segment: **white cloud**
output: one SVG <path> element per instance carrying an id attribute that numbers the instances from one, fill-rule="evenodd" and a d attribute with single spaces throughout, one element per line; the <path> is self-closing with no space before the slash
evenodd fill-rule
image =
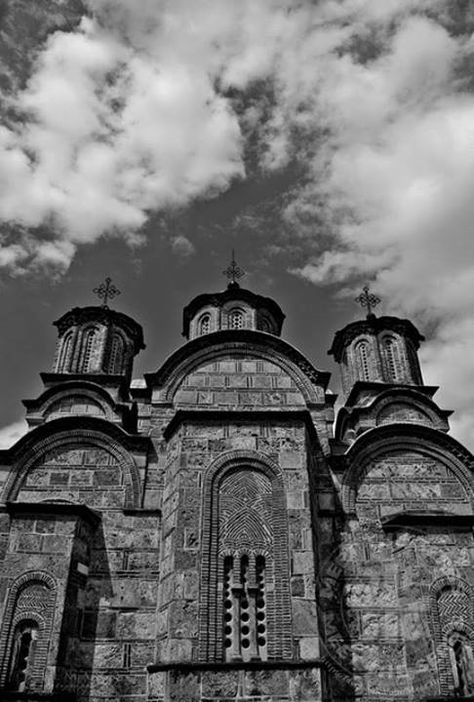
<path id="1" fill-rule="evenodd" d="M 149 212 L 189 203 L 193 198 L 216 195 L 245 174 L 245 134 L 258 137 L 260 168 L 274 170 L 297 158 L 307 169 L 307 180 L 285 211 L 286 221 L 312 242 L 322 233 L 326 248 L 317 259 L 308 259 L 299 273 L 318 284 L 337 280 L 350 288 L 353 281 L 372 277 L 390 312 L 411 314 L 422 323 L 436 324 L 437 333 L 424 350 L 426 375 L 431 382 L 446 378 L 443 400 L 461 409 L 456 429 L 467 439 L 474 412 L 465 380 L 473 375 L 474 363 L 464 351 L 474 342 L 474 316 L 470 305 L 474 282 L 473 193 L 474 167 L 474 97 L 468 88 L 471 73 L 462 64 L 473 60 L 474 44 L 467 31 L 454 33 L 450 5 L 441 0 L 242 0 L 141 0 L 87 0 L 95 19 L 84 18 L 76 33 L 54 33 L 41 52 L 26 90 L 14 100 L 24 119 L 0 130 L 0 219 L 17 227 L 16 238 L 10 229 L 0 246 L 0 265 L 21 272 L 36 264 L 66 268 L 79 245 L 110 233 L 136 242 Z M 47 224 L 50 230 L 47 238 L 34 229 Z M 185 243 L 175 239 L 171 246 L 184 252 Z"/>
<path id="2" fill-rule="evenodd" d="M 27 432 L 28 428 L 26 423 L 24 420 L 20 420 L 8 425 L 0 428 L 0 449 L 5 449 L 10 448 L 14 444 Z"/>

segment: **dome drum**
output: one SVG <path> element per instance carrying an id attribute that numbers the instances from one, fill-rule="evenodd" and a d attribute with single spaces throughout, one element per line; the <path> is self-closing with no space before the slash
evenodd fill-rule
<path id="1" fill-rule="evenodd" d="M 183 335 L 189 340 L 215 331 L 245 329 L 262 331 L 280 337 L 284 316 L 282 309 L 272 300 L 243 289 L 235 283 L 229 285 L 225 291 L 219 293 L 198 295 L 184 308 L 183 317 Z"/>

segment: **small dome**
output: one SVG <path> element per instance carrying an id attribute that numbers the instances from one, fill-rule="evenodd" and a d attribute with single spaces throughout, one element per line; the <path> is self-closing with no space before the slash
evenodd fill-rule
<path id="1" fill-rule="evenodd" d="M 417 353 L 420 343 L 424 338 L 409 320 L 388 316 L 377 317 L 372 313 L 365 319 L 351 323 L 336 333 L 332 346 L 328 353 L 334 356 L 336 362 L 340 365 L 344 392 L 348 393 L 356 381 L 397 384 L 422 385 L 422 378 Z"/>
<path id="2" fill-rule="evenodd" d="M 58 373 L 122 375 L 129 376 L 132 370 L 133 358 L 144 347 L 142 327 L 125 314 L 112 310 L 105 306 L 97 307 L 89 307 L 72 309 L 54 323 L 59 333 L 54 371 Z"/>
<path id="3" fill-rule="evenodd" d="M 198 295 L 183 310 L 183 335 L 188 339 L 193 339 L 199 336 L 217 331 L 247 329 L 258 331 L 280 336 L 283 322 L 285 316 L 277 303 L 270 298 L 261 296 L 240 287 L 236 282 L 229 284 L 225 291 Z"/>

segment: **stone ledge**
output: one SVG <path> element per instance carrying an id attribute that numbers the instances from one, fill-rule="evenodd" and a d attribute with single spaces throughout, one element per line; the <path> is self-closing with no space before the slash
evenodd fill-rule
<path id="1" fill-rule="evenodd" d="M 415 511 L 405 511 L 389 515 L 381 518 L 382 525 L 385 531 L 393 531 L 399 528 L 414 526 L 422 527 L 425 526 L 446 526 L 462 528 L 469 528 L 474 526 L 474 514 L 457 514 L 445 512 Z"/>
<path id="2" fill-rule="evenodd" d="M 32 691 L 28 692 L 22 692 L 7 690 L 0 688 L 0 699 L 4 702 L 75 702 L 77 696 L 73 693 L 69 693 L 65 692 L 61 693 L 54 693 L 36 692 Z"/>
<path id="3" fill-rule="evenodd" d="M 0 506 L 0 511 L 4 511 L 13 516 L 20 514 L 43 515 L 78 516 L 91 523 L 96 526 L 101 520 L 101 514 L 82 504 L 46 502 L 8 502 L 4 505 Z"/>
<path id="4" fill-rule="evenodd" d="M 311 660 L 273 660 L 263 661 L 259 660 L 249 661 L 243 661 L 239 660 L 235 661 L 222 662 L 193 661 L 187 662 L 177 661 L 163 662 L 147 665 L 146 668 L 149 673 L 168 671 L 176 671 L 185 673 L 207 671 L 255 670 L 270 670 L 299 669 L 324 667 L 325 663 L 322 659 L 315 659 Z"/>
<path id="5" fill-rule="evenodd" d="M 222 422 L 243 421 L 255 423 L 277 417 L 278 421 L 298 421 L 304 423 L 310 432 L 314 435 L 315 431 L 311 416 L 307 409 L 283 410 L 278 406 L 273 409 L 269 408 L 260 410 L 245 410 L 191 409 L 187 410 L 181 409 L 177 410 L 173 417 L 163 430 L 163 436 L 167 441 L 181 424 L 186 421 L 218 421 Z"/>

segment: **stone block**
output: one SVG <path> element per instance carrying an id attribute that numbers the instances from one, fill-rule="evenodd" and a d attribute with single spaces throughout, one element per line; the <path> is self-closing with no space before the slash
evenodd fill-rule
<path id="1" fill-rule="evenodd" d="M 286 671 L 280 670 L 257 670 L 253 671 L 245 671 L 244 686 L 245 694 L 250 697 L 255 697 L 275 699 L 279 697 L 285 698 L 288 694 L 288 690 L 289 686 Z"/>
<path id="2" fill-rule="evenodd" d="M 305 637 L 299 639 L 299 654 L 301 659 L 306 660 L 313 660 L 318 659 L 320 655 L 319 637 Z"/>
<path id="3" fill-rule="evenodd" d="M 169 702 L 199 702 L 201 697 L 200 692 L 199 675 L 191 673 L 187 674 L 179 672 L 169 671 L 167 685 L 169 698 Z"/>
<path id="4" fill-rule="evenodd" d="M 203 672 L 201 677 L 202 693 L 202 697 L 219 698 L 235 698 L 238 690 L 239 672 L 230 670 L 231 671 L 207 671 Z"/>
<path id="5" fill-rule="evenodd" d="M 319 632 L 316 603 L 310 600 L 294 599 L 292 601 L 293 623 L 293 634 L 296 636 L 318 636 Z"/>
<path id="6" fill-rule="evenodd" d="M 312 551 L 294 551 L 292 557 L 293 566 L 292 569 L 292 573 L 296 575 L 300 574 L 309 573 L 314 571 L 314 557 Z"/>

